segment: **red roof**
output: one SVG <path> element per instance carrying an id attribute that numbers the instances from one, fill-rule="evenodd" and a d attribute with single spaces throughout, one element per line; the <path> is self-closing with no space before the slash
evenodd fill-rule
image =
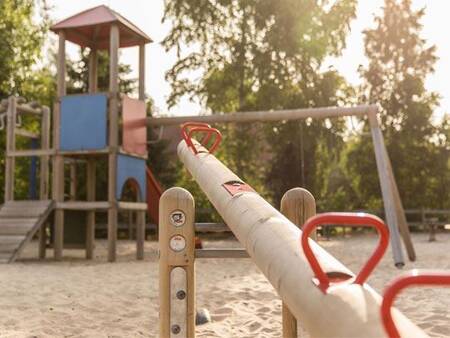
<path id="1" fill-rule="evenodd" d="M 52 26 L 51 30 L 56 33 L 62 30 L 65 31 L 67 40 L 84 47 L 90 47 L 94 45 L 99 49 L 109 49 L 109 39 L 111 25 L 114 23 L 118 24 L 120 35 L 120 47 L 130 47 L 153 42 L 148 36 L 136 26 L 117 12 L 104 5 L 102 5 L 84 11 L 59 22 Z"/>

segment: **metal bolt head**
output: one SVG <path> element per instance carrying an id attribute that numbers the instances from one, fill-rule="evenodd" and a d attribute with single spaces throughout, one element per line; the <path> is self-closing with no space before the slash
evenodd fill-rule
<path id="1" fill-rule="evenodd" d="M 171 330 L 173 334 L 177 334 L 180 333 L 181 329 L 179 325 L 175 324 L 173 326 L 172 324 Z"/>
<path id="2" fill-rule="evenodd" d="M 178 291 L 177 291 L 176 295 L 177 299 L 181 300 L 185 299 L 186 295 L 186 292 L 184 290 L 180 290 Z"/>

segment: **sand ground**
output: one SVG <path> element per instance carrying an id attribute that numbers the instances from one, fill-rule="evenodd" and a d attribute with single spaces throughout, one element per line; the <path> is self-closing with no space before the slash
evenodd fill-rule
<path id="1" fill-rule="evenodd" d="M 66 250 L 64 262 L 55 262 L 50 258 L 44 261 L 36 261 L 37 243 L 30 244 L 18 262 L 8 265 L 0 265 L 0 337 L 158 337 L 158 275 L 157 242 L 146 242 L 146 259 L 137 263 L 134 258 L 134 242 L 119 240 L 118 251 L 119 258 L 117 263 L 106 263 L 106 241 L 98 241 L 95 260 L 87 261 L 83 259 L 84 252 L 79 250 Z M 197 327 L 197 337 L 281 337 L 281 303 L 272 287 L 249 259 L 232 260 L 210 259 L 197 261 L 197 307 L 209 309 L 213 322 Z M 403 293 L 396 304 L 407 316 L 432 336 L 441 337 L 450 337 L 450 289 L 411 289 Z M 408 264 L 407 268 L 429 268 L 450 269 L 450 233 L 437 235 L 438 242 L 428 243 L 426 234 L 413 236 L 419 259 L 416 263 Z M 351 238 L 338 238 L 331 241 L 321 241 L 322 245 L 354 271 L 357 271 L 364 258 L 368 256 L 376 242 L 375 236 L 355 236 Z M 380 293 L 386 283 L 401 271 L 393 267 L 389 251 L 368 282 Z M 205 243 L 208 247 L 240 246 L 234 240 L 224 240 Z M 52 251 L 48 249 L 48 257 L 52 256 Z"/>

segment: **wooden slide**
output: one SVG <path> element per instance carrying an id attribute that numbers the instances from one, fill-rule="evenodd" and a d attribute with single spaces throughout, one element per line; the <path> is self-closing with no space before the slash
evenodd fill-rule
<path id="1" fill-rule="evenodd" d="M 16 260 L 25 246 L 46 220 L 53 209 L 55 203 L 51 200 L 38 200 L 34 201 L 7 201 L 0 210 L 0 263 L 10 263 Z"/>

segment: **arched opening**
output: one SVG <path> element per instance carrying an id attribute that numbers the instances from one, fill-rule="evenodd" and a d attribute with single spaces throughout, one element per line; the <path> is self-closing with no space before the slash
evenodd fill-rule
<path id="1" fill-rule="evenodd" d="M 142 202 L 143 200 L 141 196 L 142 196 L 142 191 L 137 180 L 134 178 L 128 178 L 123 185 L 121 191 L 120 201 L 129 202 Z"/>

